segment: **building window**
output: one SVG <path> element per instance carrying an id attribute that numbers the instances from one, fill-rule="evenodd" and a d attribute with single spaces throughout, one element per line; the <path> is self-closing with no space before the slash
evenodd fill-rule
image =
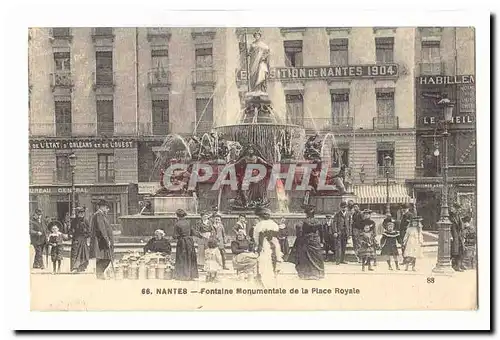
<path id="1" fill-rule="evenodd" d="M 71 170 L 69 162 L 68 155 L 64 154 L 65 155 L 57 155 L 56 158 L 57 180 L 59 182 L 69 182 L 71 177 Z"/>
<path id="2" fill-rule="evenodd" d="M 334 39 L 330 40 L 330 61 L 331 65 L 348 65 L 348 39 Z"/>
<path id="3" fill-rule="evenodd" d="M 168 134 L 169 130 L 169 100 L 152 100 L 152 109 L 153 131 L 154 135 L 164 135 Z"/>
<path id="4" fill-rule="evenodd" d="M 164 49 L 162 50 L 151 50 L 152 65 L 154 69 L 161 70 L 167 70 L 169 65 L 169 63 L 168 50 Z"/>
<path id="5" fill-rule="evenodd" d="M 71 101 L 55 101 L 55 110 L 56 132 L 56 136 L 71 136 L 72 120 L 71 105 Z"/>
<path id="6" fill-rule="evenodd" d="M 52 28 L 52 37 L 55 38 L 62 38 L 69 37 L 70 35 L 70 28 L 68 27 L 59 27 L 55 28 L 56 27 Z"/>
<path id="7" fill-rule="evenodd" d="M 213 59 L 212 48 L 197 48 L 195 51 L 196 64 L 196 68 L 211 68 L 213 65 Z"/>
<path id="8" fill-rule="evenodd" d="M 113 101 L 103 100 L 96 101 L 96 105 L 97 123 L 98 123 L 97 130 L 98 134 L 102 134 L 111 135 L 114 133 L 114 118 Z"/>
<path id="9" fill-rule="evenodd" d="M 303 66 L 302 44 L 302 40 L 291 40 L 287 41 L 284 41 L 285 63 L 285 67 L 299 67 Z"/>
<path id="10" fill-rule="evenodd" d="M 440 41 L 422 41 L 421 52 L 421 71 L 420 69 L 422 75 L 432 75 L 441 74 L 441 66 L 440 45 Z"/>
<path id="11" fill-rule="evenodd" d="M 394 170 L 395 146 L 393 142 L 382 142 L 377 144 L 377 157 L 378 175 L 385 178 L 387 169 L 389 172 L 389 177 L 394 178 L 395 173 Z M 385 159 L 388 155 L 390 159 L 387 165 Z"/>
<path id="12" fill-rule="evenodd" d="M 98 182 L 102 183 L 113 182 L 114 182 L 115 177 L 114 170 L 114 155 L 112 154 L 98 154 Z"/>
<path id="13" fill-rule="evenodd" d="M 113 28 L 111 27 L 98 27 L 94 28 L 94 35 L 97 36 L 112 36 L 113 34 Z"/>
<path id="14" fill-rule="evenodd" d="M 195 121 L 197 131 L 207 131 L 211 130 L 213 123 L 213 102 L 212 98 L 196 98 L 196 123 Z"/>
<path id="15" fill-rule="evenodd" d="M 377 113 L 378 117 L 394 117 L 395 113 L 394 100 L 394 91 L 377 91 L 376 95 L 377 107 Z"/>
<path id="16" fill-rule="evenodd" d="M 113 57 L 112 52 L 108 51 L 103 51 L 99 52 L 96 52 L 96 85 L 113 85 Z"/>
<path id="17" fill-rule="evenodd" d="M 394 61 L 394 38 L 390 37 L 391 38 L 375 38 L 376 52 L 376 62 L 379 63 L 393 63 Z"/>
<path id="18" fill-rule="evenodd" d="M 54 53 L 55 71 L 70 71 L 71 69 L 70 54 L 69 52 L 55 52 L 57 53 Z"/>
<path id="19" fill-rule="evenodd" d="M 303 125 L 304 121 L 303 95 L 299 94 L 286 94 L 286 115 L 287 115 L 286 119 L 288 123 L 299 125 Z"/>
<path id="20" fill-rule="evenodd" d="M 340 145 L 333 153 L 332 166 L 335 168 L 339 168 L 343 165 L 344 165 L 349 168 L 349 147 L 346 145 Z"/>
<path id="21" fill-rule="evenodd" d="M 343 93 L 331 93 L 332 111 L 332 119 L 334 125 L 344 124 L 348 123 L 349 113 L 349 92 Z"/>

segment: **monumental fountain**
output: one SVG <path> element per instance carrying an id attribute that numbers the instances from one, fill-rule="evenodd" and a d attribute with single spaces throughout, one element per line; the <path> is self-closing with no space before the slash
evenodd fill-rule
<path id="1" fill-rule="evenodd" d="M 188 213 L 188 218 L 198 219 L 200 211 L 212 210 L 221 214 L 226 228 L 230 231 L 239 213 L 252 214 L 256 207 L 269 207 L 274 213 L 276 218 L 285 217 L 292 227 L 303 217 L 303 206 L 315 205 L 319 214 L 337 211 L 339 201 L 353 198 L 346 187 L 346 171 L 345 166 L 335 172 L 330 168 L 336 148 L 335 137 L 331 132 L 322 137 L 318 134 L 306 138 L 304 127 L 280 121 L 267 92 L 270 49 L 262 40 L 260 32 L 256 32 L 248 54 L 248 91 L 245 96 L 245 105 L 237 123 L 215 127 L 213 131 L 199 136 L 193 136 L 187 141 L 179 135 L 169 135 L 158 152 L 154 170 L 160 172 L 160 189 L 145 203 L 140 215 L 121 216 L 122 236 L 140 236 L 151 235 L 155 229 L 163 229 L 168 235 L 172 235 L 176 209 L 182 208 Z M 268 170 L 260 181 L 243 184 L 248 167 L 257 164 Z M 214 185 L 231 167 L 236 175 L 236 186 L 223 185 L 217 190 L 213 190 Z M 273 178 L 270 174 L 276 165 L 284 173 L 293 169 L 292 183 L 288 185 L 285 180 Z M 303 188 L 306 173 L 310 176 L 305 190 L 296 190 L 299 186 Z M 269 181 L 277 180 L 270 191 Z M 173 166 L 178 166 L 176 170 L 164 173 Z M 330 186 L 327 190 L 321 187 L 322 183 Z"/>

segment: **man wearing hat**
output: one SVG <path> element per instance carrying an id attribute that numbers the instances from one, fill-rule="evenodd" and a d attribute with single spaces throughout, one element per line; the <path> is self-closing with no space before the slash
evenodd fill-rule
<path id="1" fill-rule="evenodd" d="M 45 223 L 42 218 L 42 209 L 36 209 L 35 212 L 30 221 L 30 240 L 35 250 L 35 255 L 33 265 L 33 269 L 44 269 L 43 256 L 43 250 L 47 243 L 48 232 L 47 227 Z"/>
<path id="2" fill-rule="evenodd" d="M 323 223 L 321 233 L 320 232 L 321 240 L 322 244 L 323 242 L 325 253 L 325 262 L 329 261 L 328 260 L 328 254 L 330 250 L 333 254 L 335 259 L 336 239 L 338 235 L 335 231 L 333 216 L 330 214 L 326 214 L 326 221 Z"/>
<path id="3" fill-rule="evenodd" d="M 464 250 L 465 249 L 464 245 L 463 225 L 460 213 L 461 206 L 455 202 L 449 209 L 449 217 L 451 224 L 451 252 L 452 266 L 455 271 L 462 271 L 466 269 L 463 264 Z"/>
<path id="4" fill-rule="evenodd" d="M 410 211 L 411 206 L 409 203 L 405 203 L 403 206 L 402 214 L 398 229 L 400 235 L 398 240 L 400 244 L 403 244 L 403 240 L 407 229 L 409 224 L 410 224 L 410 220 L 413 215 Z"/>
<path id="5" fill-rule="evenodd" d="M 335 214 L 334 219 L 334 237 L 336 233 L 335 242 L 335 250 L 336 264 L 348 264 L 345 260 L 345 254 L 348 237 L 351 235 L 351 228 L 349 220 L 349 216 L 347 212 L 347 204 L 344 200 L 340 204 L 340 211 Z"/>
<path id="6" fill-rule="evenodd" d="M 105 271 L 113 259 L 114 247 L 114 239 L 112 229 L 107 217 L 107 213 L 109 208 L 105 200 L 101 199 L 97 204 L 98 209 L 94 214 L 91 219 L 90 225 L 91 229 L 90 254 L 90 258 L 96 258 L 96 275 L 98 279 L 105 279 Z"/>
<path id="7" fill-rule="evenodd" d="M 71 248 L 70 267 L 72 272 L 84 272 L 88 266 L 89 260 L 89 248 L 87 241 L 90 236 L 90 227 L 85 217 L 85 209 L 81 207 L 75 208 L 76 218 L 71 222 L 71 226 L 69 230 L 69 235 L 72 241 Z"/>

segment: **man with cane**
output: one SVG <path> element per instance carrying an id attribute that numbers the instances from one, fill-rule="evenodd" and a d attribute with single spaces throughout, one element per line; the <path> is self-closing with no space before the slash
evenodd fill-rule
<path id="1" fill-rule="evenodd" d="M 96 275 L 98 279 L 106 279 L 104 274 L 111 262 L 113 268 L 114 240 L 112 229 L 107 217 L 107 213 L 109 209 L 106 201 L 101 199 L 97 204 L 97 210 L 92 217 L 90 225 L 91 231 L 90 252 L 91 258 L 96 258 Z"/>

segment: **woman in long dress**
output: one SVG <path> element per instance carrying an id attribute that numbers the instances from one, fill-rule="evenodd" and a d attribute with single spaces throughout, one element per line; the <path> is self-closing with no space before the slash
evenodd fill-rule
<path id="1" fill-rule="evenodd" d="M 90 228 L 89 224 L 85 219 L 85 208 L 78 207 L 75 209 L 77 216 L 72 222 L 69 231 L 69 235 L 72 241 L 71 245 L 70 266 L 72 272 L 84 272 L 89 264 L 89 255 L 90 255 L 88 243 L 87 243 L 90 237 Z"/>
<path id="2" fill-rule="evenodd" d="M 303 222 L 300 228 L 297 228 L 299 232 L 290 253 L 288 257 L 288 261 L 294 263 L 299 277 L 301 279 L 316 280 L 324 278 L 324 263 L 322 249 L 320 241 L 321 224 L 315 217 L 315 212 L 314 207 L 308 207 L 306 210 L 306 218 Z"/>
<path id="3" fill-rule="evenodd" d="M 197 222 L 196 227 L 195 228 L 199 235 L 196 240 L 196 241 L 198 247 L 197 260 L 198 265 L 203 271 L 204 263 L 205 250 L 208 249 L 208 243 L 209 239 L 213 237 L 215 232 L 212 221 L 210 221 L 210 213 L 207 211 L 201 213 L 201 220 Z"/>
<path id="4" fill-rule="evenodd" d="M 412 267 L 412 271 L 416 271 L 415 267 L 416 263 L 416 260 L 423 257 L 422 249 L 423 241 L 421 218 L 419 217 L 411 217 L 410 224 L 407 229 L 404 236 L 403 241 L 404 250 L 403 255 L 404 259 L 405 269 L 407 271 L 410 264 Z"/>
<path id="5" fill-rule="evenodd" d="M 193 228 L 192 228 L 189 222 L 185 217 L 187 215 L 185 211 L 179 208 L 176 212 L 178 220 L 174 228 L 174 236 L 177 240 L 174 275 L 174 279 L 184 281 L 191 281 L 198 278 L 198 273 L 197 260 L 193 236 L 202 236 Z"/>
<path id="6" fill-rule="evenodd" d="M 270 210 L 266 208 L 260 208 L 256 210 L 256 214 L 259 220 L 253 231 L 253 237 L 256 243 L 257 247 L 256 251 L 258 255 L 257 264 L 258 277 L 261 284 L 266 287 L 274 285 L 275 275 L 278 271 L 279 265 L 283 260 L 283 256 L 278 239 L 279 226 L 275 221 L 271 220 L 270 214 Z"/>

